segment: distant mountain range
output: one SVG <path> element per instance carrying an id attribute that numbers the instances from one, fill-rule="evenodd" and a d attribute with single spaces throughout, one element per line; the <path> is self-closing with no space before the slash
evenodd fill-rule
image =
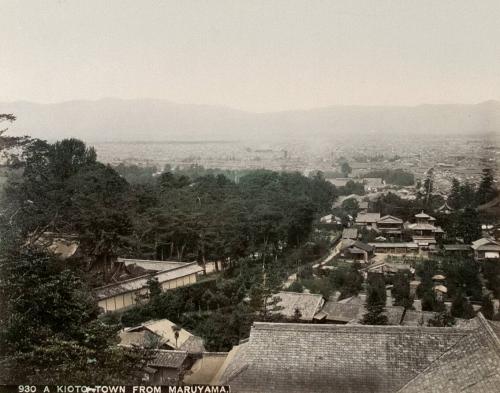
<path id="1" fill-rule="evenodd" d="M 219 106 L 177 104 L 166 100 L 146 99 L 102 99 L 93 101 L 78 100 L 52 104 L 42 104 L 27 102 L 0 103 L 0 113 L 14 113 L 18 119 L 10 129 L 12 134 L 25 134 L 50 140 L 72 137 L 77 137 L 89 142 L 120 141 L 128 142 L 143 141 L 246 140 L 266 138 L 270 140 L 288 138 L 298 139 L 313 138 L 333 139 L 337 135 L 361 135 L 372 132 L 435 135 L 447 135 L 500 133 L 500 101 L 489 101 L 473 105 L 422 105 L 410 107 L 398 106 L 335 106 L 313 109 L 263 113 L 252 113 Z"/>

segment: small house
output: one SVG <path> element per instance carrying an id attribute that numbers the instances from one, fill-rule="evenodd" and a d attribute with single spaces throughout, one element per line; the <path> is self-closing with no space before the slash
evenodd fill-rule
<path id="1" fill-rule="evenodd" d="M 490 238 L 482 238 L 473 242 L 471 247 L 474 254 L 474 258 L 478 261 L 489 259 L 496 259 L 500 258 L 500 243 Z"/>
<path id="2" fill-rule="evenodd" d="M 374 254 L 374 247 L 370 245 L 357 240 L 345 239 L 341 241 L 339 256 L 342 259 L 357 261 L 368 262 L 373 258 Z"/>

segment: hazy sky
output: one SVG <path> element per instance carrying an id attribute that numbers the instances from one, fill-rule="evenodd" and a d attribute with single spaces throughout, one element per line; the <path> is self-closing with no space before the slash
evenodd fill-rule
<path id="1" fill-rule="evenodd" d="M 500 1 L 496 0 L 365 0 L 328 1 L 263 0 L 175 0 L 0 0 L 0 101 L 27 100 L 43 102 L 109 97 L 132 98 L 163 98 L 182 103 L 218 104 L 253 111 L 266 111 L 305 108 L 338 104 L 374 104 L 471 103 L 500 98 Z"/>

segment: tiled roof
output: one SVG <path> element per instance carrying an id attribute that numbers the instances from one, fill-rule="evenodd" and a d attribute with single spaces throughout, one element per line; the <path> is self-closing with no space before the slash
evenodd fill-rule
<path id="1" fill-rule="evenodd" d="M 396 392 L 425 370 L 456 344 L 469 335 L 473 331 L 464 329 L 396 326 L 337 325 L 327 324 L 287 324 L 255 323 L 247 343 L 241 345 L 225 366 L 217 382 L 231 385 L 231 391 L 239 393 L 303 393 L 307 392 L 324 393 L 346 392 L 353 393 L 387 393 Z"/>
<path id="2" fill-rule="evenodd" d="M 362 305 L 363 304 L 366 302 L 366 295 L 364 294 L 359 294 L 356 296 L 354 296 L 342 299 L 343 300 L 338 300 L 339 303 L 343 303 L 345 304 L 349 303 Z"/>
<path id="3" fill-rule="evenodd" d="M 179 347 L 180 350 L 183 350 L 188 352 L 189 353 L 201 353 L 205 351 L 203 339 L 201 337 L 195 336 L 191 335 L 193 336 L 188 337 Z"/>
<path id="4" fill-rule="evenodd" d="M 179 327 L 174 323 L 167 319 L 162 319 L 160 320 L 155 320 L 144 323 L 142 326 L 147 329 L 153 332 L 162 338 L 165 343 L 174 348 L 181 348 L 193 335 L 185 329 Z M 175 335 L 176 327 L 178 330 L 178 336 L 176 339 Z"/>
<path id="5" fill-rule="evenodd" d="M 122 345 L 141 345 L 141 342 L 146 343 L 151 342 L 153 336 L 159 337 L 159 344 L 166 344 L 168 347 L 178 349 L 192 353 L 204 352 L 203 340 L 184 329 L 179 327 L 174 323 L 167 319 L 166 319 L 148 321 L 138 326 L 124 329 L 120 334 L 121 342 Z M 175 337 L 176 330 L 178 333 L 178 338 Z M 144 332 L 150 332 L 149 336 Z"/>
<path id="6" fill-rule="evenodd" d="M 161 271 L 173 269 L 179 267 L 186 265 L 186 262 L 170 261 L 147 260 L 137 259 L 118 258 L 116 262 L 122 263 L 126 266 L 135 265 L 142 268 L 146 270 Z"/>
<path id="7" fill-rule="evenodd" d="M 126 346 L 147 347 L 154 346 L 155 343 L 161 341 L 161 338 L 153 333 L 147 330 L 137 331 L 127 331 L 123 330 L 119 332 L 120 344 L 122 346 Z"/>
<path id="8" fill-rule="evenodd" d="M 342 238 L 345 239 L 357 239 L 358 235 L 358 229 L 356 228 L 345 228 L 342 233 Z"/>
<path id="9" fill-rule="evenodd" d="M 373 242 L 369 243 L 368 244 L 376 248 L 410 248 L 414 249 L 418 248 L 418 245 L 412 242 L 408 242 L 390 243 L 389 242 L 383 243 L 378 243 Z"/>
<path id="10" fill-rule="evenodd" d="M 408 225 L 408 229 L 413 230 L 425 230 L 434 231 L 437 229 L 434 225 L 426 223 L 414 223 Z"/>
<path id="11" fill-rule="evenodd" d="M 482 315 L 478 315 L 478 319 L 481 326 L 462 338 L 453 346 L 441 356 L 433 362 L 421 373 L 400 389 L 399 393 L 449 392 L 482 393 L 497 393 L 500 389 L 500 341 Z"/>
<path id="12" fill-rule="evenodd" d="M 399 218 L 389 215 L 388 215 L 381 217 L 377 222 L 377 224 L 381 223 L 394 224 L 403 224 L 403 220 Z"/>
<path id="13" fill-rule="evenodd" d="M 364 315 L 367 311 L 365 307 L 364 303 L 354 301 L 354 302 L 343 303 L 329 300 L 325 304 L 321 310 L 321 313 L 326 313 L 325 317 L 327 321 L 343 322 L 353 324 L 358 324 L 362 320 Z M 387 306 L 384 314 L 387 316 L 389 325 L 400 325 L 404 312 L 404 308 L 399 306 Z"/>
<path id="14" fill-rule="evenodd" d="M 452 211 L 453 209 L 448 205 L 446 201 L 444 201 L 446 202 L 437 209 L 439 211 Z"/>
<path id="15" fill-rule="evenodd" d="M 358 213 L 356 220 L 357 223 L 376 223 L 380 218 L 380 213 Z"/>
<path id="16" fill-rule="evenodd" d="M 492 250 L 500 250 L 500 244 L 497 242 L 491 239 L 486 238 L 482 238 L 473 242 L 472 243 L 472 249 L 477 250 L 487 250 L 485 249 Z"/>
<path id="17" fill-rule="evenodd" d="M 349 239 L 343 239 L 340 248 L 340 250 L 344 250 L 352 247 L 360 249 L 364 251 L 371 252 L 374 250 L 374 247 L 370 245 L 357 240 Z"/>
<path id="18" fill-rule="evenodd" d="M 188 355 L 186 351 L 168 350 L 159 350 L 155 353 L 155 357 L 149 361 L 148 365 L 152 367 L 159 368 L 176 368 L 176 369 L 180 368 L 186 359 Z"/>
<path id="19" fill-rule="evenodd" d="M 317 294 L 313 294 L 290 292 L 284 292 L 286 291 L 277 293 L 272 297 L 281 299 L 276 305 L 281 308 L 276 312 L 288 318 L 294 318 L 296 309 L 299 309 L 301 316 L 300 320 L 308 321 L 312 321 L 315 315 L 322 307 L 324 300 L 322 295 Z"/>
<path id="20" fill-rule="evenodd" d="M 490 325 L 492 329 L 499 339 L 500 339 L 500 321 L 489 321 Z"/>
<path id="21" fill-rule="evenodd" d="M 415 214 L 415 217 L 418 218 L 424 218 L 428 219 L 432 218 L 432 217 L 422 211 L 421 213 Z"/>
<path id="22" fill-rule="evenodd" d="M 97 288 L 95 290 L 96 297 L 100 300 L 115 296 L 121 294 L 136 291 L 141 289 L 147 287 L 147 283 L 150 278 L 157 278 L 159 283 L 161 283 L 201 272 L 203 269 L 195 262 L 190 263 L 184 263 L 168 269 L 154 273 L 152 273 L 129 279 Z"/>
<path id="23" fill-rule="evenodd" d="M 465 244 L 444 244 L 443 247 L 445 251 L 470 251 L 471 249 L 471 245 Z"/>
<path id="24" fill-rule="evenodd" d="M 321 311 L 326 314 L 326 319 L 331 321 L 348 322 L 352 321 L 356 319 L 359 313 L 360 305 L 355 303 L 342 303 L 335 301 L 327 301 Z"/>

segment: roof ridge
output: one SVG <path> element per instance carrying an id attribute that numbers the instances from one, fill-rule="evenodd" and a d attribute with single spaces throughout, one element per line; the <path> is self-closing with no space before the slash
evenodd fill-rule
<path id="1" fill-rule="evenodd" d="M 307 295 L 316 297 L 318 296 L 322 297 L 323 295 L 320 294 L 308 293 L 301 292 L 285 291 L 282 290 L 277 292 L 274 294 L 283 293 L 295 295 L 300 295 L 302 296 Z"/>
<path id="2" fill-rule="evenodd" d="M 156 349 L 155 351 L 158 353 L 173 353 L 186 354 L 189 352 L 185 350 L 180 350 L 176 349 L 172 350 L 166 349 Z"/>
<path id="3" fill-rule="evenodd" d="M 464 340 L 470 337 L 470 335 L 478 332 L 482 328 L 486 329 L 489 335 L 493 340 L 499 349 L 500 347 L 500 341 L 485 318 L 480 311 L 476 314 L 476 318 L 480 325 L 474 329 L 469 330 L 467 329 L 463 329 L 469 334 L 466 334 L 449 347 L 439 356 L 430 363 L 425 369 L 420 372 L 399 389 L 396 393 L 402 392 L 406 387 L 422 374 L 428 370 L 437 362 L 449 353 L 453 348 L 459 344 Z"/>
<path id="4" fill-rule="evenodd" d="M 155 277 L 161 274 L 174 271 L 179 270 L 183 268 L 199 264 L 196 261 L 194 262 L 188 262 L 181 266 L 177 266 L 169 269 L 165 269 L 157 271 L 151 271 L 150 273 L 146 273 L 138 276 L 129 278 L 124 280 L 111 283 L 101 286 L 94 288 L 94 291 L 98 291 L 104 289 L 110 288 L 116 286 L 118 286 L 122 284 L 140 280 L 152 277 Z"/>
<path id="5" fill-rule="evenodd" d="M 380 333 L 384 333 L 392 331 L 398 331 L 427 332 L 437 334 L 450 334 L 465 335 L 475 329 L 466 328 L 448 327 L 446 328 L 438 327 L 395 325 L 350 325 L 328 324 L 294 323 L 253 322 L 252 330 L 271 330 L 294 331 L 325 331 L 329 332 L 333 331 L 344 332 L 349 332 L 362 330 L 367 333 L 371 333 L 375 334 Z"/>
<path id="6" fill-rule="evenodd" d="M 487 332 L 489 337 L 493 344 L 497 347 L 497 351 L 500 351 L 500 339 L 494 331 L 484 316 L 481 312 L 478 312 L 477 315 L 478 322 L 480 323 L 480 327 L 477 328 L 483 327 L 486 331 Z"/>
<path id="7" fill-rule="evenodd" d="M 452 349 L 468 337 L 468 334 L 461 337 L 454 343 L 449 347 L 444 350 L 440 355 L 427 365 L 424 369 L 419 372 L 405 384 L 398 389 L 395 393 L 397 393 L 401 392 L 416 379 L 421 375 L 431 368 L 431 367 L 443 357 Z M 473 331 L 477 330 L 478 329 L 474 329 Z M 471 333 L 471 331 L 468 332 Z"/>

